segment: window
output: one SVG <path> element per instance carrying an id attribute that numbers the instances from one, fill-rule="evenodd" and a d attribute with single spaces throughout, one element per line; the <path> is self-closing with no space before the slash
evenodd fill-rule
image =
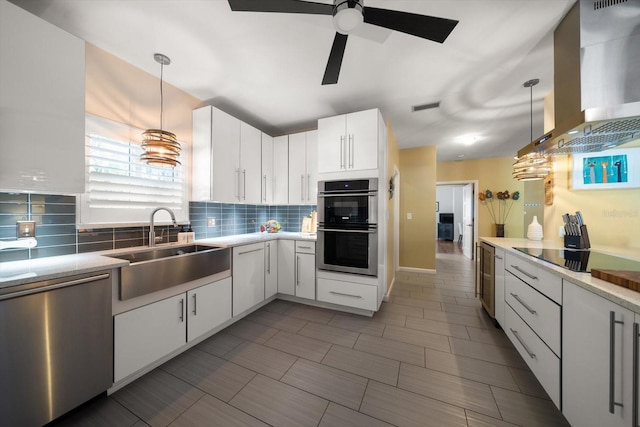
<path id="1" fill-rule="evenodd" d="M 182 165 L 175 168 L 152 167 L 142 163 L 139 159 L 141 152 L 140 141 L 142 130 L 123 124 L 87 114 L 85 142 L 86 191 L 80 198 L 80 221 L 83 225 L 148 223 L 150 214 L 153 209 L 160 206 L 167 207 L 174 211 L 177 221 L 187 221 L 187 191 L 184 176 L 186 156 L 183 143 Z M 158 214 L 160 222 L 165 218 Z"/>

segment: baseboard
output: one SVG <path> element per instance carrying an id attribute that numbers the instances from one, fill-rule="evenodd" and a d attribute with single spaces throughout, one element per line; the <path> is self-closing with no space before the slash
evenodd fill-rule
<path id="1" fill-rule="evenodd" d="M 396 279 L 395 274 L 392 279 L 392 281 L 387 290 L 387 291 L 383 297 L 383 301 L 386 302 L 388 302 L 389 301 L 389 297 L 392 291 L 394 284 L 395 286 Z"/>
<path id="2" fill-rule="evenodd" d="M 434 269 L 426 269 L 410 267 L 404 267 L 400 266 L 398 271 L 407 272 L 425 273 L 428 274 L 436 274 L 436 270 Z"/>

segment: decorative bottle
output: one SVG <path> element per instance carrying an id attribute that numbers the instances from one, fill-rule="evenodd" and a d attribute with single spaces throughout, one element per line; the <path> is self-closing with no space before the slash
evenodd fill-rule
<path id="1" fill-rule="evenodd" d="M 543 230 L 542 226 L 538 223 L 537 216 L 534 216 L 532 221 L 531 224 L 530 223 L 528 227 L 527 238 L 530 240 L 537 241 L 541 241 L 543 238 Z"/>

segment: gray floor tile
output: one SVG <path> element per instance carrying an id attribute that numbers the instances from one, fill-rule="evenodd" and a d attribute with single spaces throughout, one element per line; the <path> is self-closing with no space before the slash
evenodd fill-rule
<path id="1" fill-rule="evenodd" d="M 197 350 L 194 352 L 189 352 L 184 364 L 173 373 L 174 375 L 221 400 L 227 402 L 256 375 L 256 373 L 240 366 L 202 351 Z"/>
<path id="2" fill-rule="evenodd" d="M 299 358 L 280 381 L 352 409 L 358 410 L 367 385 L 368 379 L 353 374 L 324 365 L 312 362 Z"/>
<path id="3" fill-rule="evenodd" d="M 469 306 L 477 308 L 481 308 L 481 303 L 473 293 L 469 294 L 467 291 L 468 298 L 456 297 L 456 303 L 459 305 Z"/>
<path id="4" fill-rule="evenodd" d="M 441 310 L 441 304 L 439 301 L 435 301 L 431 299 L 425 299 L 398 297 L 394 296 L 393 301 L 396 304 L 410 306 L 420 309 L 424 308 L 428 308 L 434 310 Z M 420 316 L 413 316 L 416 317 L 423 317 L 422 312 Z"/>
<path id="5" fill-rule="evenodd" d="M 385 327 L 384 323 L 377 322 L 369 318 L 362 316 L 350 316 L 338 314 L 327 324 L 344 329 L 376 336 L 382 336 Z"/>
<path id="6" fill-rule="evenodd" d="M 296 334 L 317 339 L 334 344 L 341 345 L 347 347 L 353 347 L 360 333 L 333 326 L 313 322 L 309 322 Z"/>
<path id="7" fill-rule="evenodd" d="M 427 319 L 408 318 L 406 324 L 407 328 L 415 329 L 433 333 L 452 337 L 456 337 L 465 339 L 469 338 L 467 330 L 463 325 L 451 324 L 450 323 Z"/>
<path id="8" fill-rule="evenodd" d="M 518 425 L 529 427 L 569 427 L 568 423 L 551 401 L 491 386 L 493 393 L 501 413 L 504 420 Z"/>
<path id="9" fill-rule="evenodd" d="M 415 317 L 422 318 L 423 316 L 423 311 L 420 307 L 404 304 L 396 300 L 400 299 L 394 296 L 393 302 L 383 302 L 380 308 L 379 312 L 392 313 Z"/>
<path id="10" fill-rule="evenodd" d="M 426 367 L 438 371 L 487 384 L 494 385 L 519 392 L 519 388 L 512 375 L 508 367 L 501 365 L 480 360 L 437 351 L 426 349 Z"/>
<path id="11" fill-rule="evenodd" d="M 509 348 L 514 348 L 512 344 L 502 329 L 485 329 L 481 328 L 467 327 L 467 329 L 471 341 L 475 341 Z"/>
<path id="12" fill-rule="evenodd" d="M 227 354 L 224 358 L 230 361 L 246 368 L 265 375 L 275 379 L 280 379 L 284 374 L 293 364 L 296 361 L 297 357 L 291 355 L 274 349 L 253 343 L 247 342 L 239 346 Z"/>
<path id="13" fill-rule="evenodd" d="M 474 316 L 478 315 L 479 308 L 468 306 L 463 305 L 455 304 L 442 303 L 442 311 L 447 312 L 453 313 L 464 314 Z"/>
<path id="14" fill-rule="evenodd" d="M 205 395 L 197 402 L 171 424 L 171 427 L 200 427 L 205 426 L 246 427 L 266 427 L 268 425 L 253 417 L 209 395 Z"/>
<path id="15" fill-rule="evenodd" d="M 424 310 L 424 318 L 458 325 L 478 327 L 481 328 L 486 327 L 486 322 L 480 317 L 479 313 L 476 315 L 470 315 L 447 312 L 431 310 L 426 308 Z"/>
<path id="16" fill-rule="evenodd" d="M 124 407 L 120 404 L 110 397 L 104 397 L 94 401 L 89 405 L 76 412 L 72 415 L 54 424 L 58 427 L 83 427 L 87 426 L 96 427 L 133 427 L 140 420 Z"/>
<path id="17" fill-rule="evenodd" d="M 167 426 L 188 408 L 204 395 L 202 391 L 160 369 L 156 369 L 125 387 L 112 395 L 115 400 L 152 427 L 161 426 Z"/>
<path id="18" fill-rule="evenodd" d="M 424 347 L 416 345 L 368 335 L 361 334 L 353 349 L 381 356 L 386 358 L 424 367 L 425 365 Z"/>
<path id="19" fill-rule="evenodd" d="M 132 427 L 149 427 L 149 425 L 143 421 L 141 420 L 137 421 Z"/>
<path id="20" fill-rule="evenodd" d="M 406 315 L 398 313 L 394 313 L 390 311 L 386 310 L 381 310 L 373 314 L 372 320 L 378 322 L 400 326 L 404 326 L 406 322 Z"/>
<path id="21" fill-rule="evenodd" d="M 456 338 L 450 338 L 451 352 L 458 355 L 474 358 L 494 363 L 520 368 L 527 369 L 527 365 L 522 359 L 515 348 L 509 348 L 497 346 L 489 344 L 480 343 Z"/>
<path id="22" fill-rule="evenodd" d="M 235 336 L 222 331 L 195 346 L 199 349 L 219 357 L 222 357 L 229 352 L 245 341 L 244 339 Z"/>
<path id="23" fill-rule="evenodd" d="M 393 289 L 392 288 L 392 293 L 394 296 L 403 297 L 410 297 L 411 295 L 411 291 L 399 289 L 397 289 L 395 285 Z"/>
<path id="24" fill-rule="evenodd" d="M 318 323 L 322 323 L 326 324 L 336 315 L 336 311 L 316 307 L 301 305 L 299 304 L 292 307 L 285 313 L 287 316 L 291 316 L 310 321 Z"/>
<path id="25" fill-rule="evenodd" d="M 307 322 L 306 320 L 262 310 L 258 310 L 247 317 L 251 321 L 282 330 L 294 333 L 299 331 Z"/>
<path id="26" fill-rule="evenodd" d="M 393 426 L 382 421 L 369 416 L 344 407 L 331 402 L 324 414 L 319 427 L 391 427 Z"/>
<path id="27" fill-rule="evenodd" d="M 281 300 L 275 300 L 260 309 L 261 310 L 272 312 L 280 314 L 285 314 L 292 307 L 296 305 L 295 303 L 287 301 Z"/>
<path id="28" fill-rule="evenodd" d="M 400 362 L 379 356 L 347 348 L 339 346 L 333 346 L 321 363 L 326 365 L 385 383 L 396 386 Z"/>
<path id="29" fill-rule="evenodd" d="M 408 391 L 428 397 L 494 417 L 499 418 L 500 414 L 489 386 L 485 384 L 436 371 L 402 363 L 400 369 L 398 387 Z"/>
<path id="30" fill-rule="evenodd" d="M 458 426 L 467 427 L 466 418 L 463 408 L 457 407 L 374 381 L 370 381 L 359 411 L 398 426 L 409 426 L 424 427 L 435 426 L 440 427 L 444 426 L 451 427 Z"/>
<path id="31" fill-rule="evenodd" d="M 441 351 L 450 352 L 450 348 L 449 341 L 447 336 L 432 333 L 415 329 L 406 328 L 389 325 L 384 329 L 383 338 L 394 340 L 416 345 Z"/>
<path id="32" fill-rule="evenodd" d="M 271 425 L 284 426 L 317 426 L 328 405 L 328 401 L 304 391 L 261 375 L 257 376 L 230 401 L 231 405 Z"/>
<path id="33" fill-rule="evenodd" d="M 548 395 L 533 373 L 528 369 L 509 368 L 511 373 L 519 387 L 522 393 L 538 397 L 549 400 L 550 399 Z"/>
<path id="34" fill-rule="evenodd" d="M 331 344 L 317 339 L 294 334 L 284 331 L 280 331 L 266 342 L 264 345 L 281 351 L 313 361 L 320 362 L 324 357 L 331 347 Z"/>
<path id="35" fill-rule="evenodd" d="M 467 422 L 470 427 L 517 427 L 516 425 L 494 418 L 466 410 L 467 418 Z"/>
<path id="36" fill-rule="evenodd" d="M 261 344 L 265 342 L 279 331 L 279 330 L 268 326 L 245 319 L 242 319 L 225 329 L 224 332 L 246 340 Z"/>

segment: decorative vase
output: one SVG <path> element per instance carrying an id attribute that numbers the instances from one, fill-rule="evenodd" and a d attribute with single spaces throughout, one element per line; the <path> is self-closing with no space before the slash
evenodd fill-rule
<path id="1" fill-rule="evenodd" d="M 495 224 L 496 228 L 496 237 L 504 237 L 504 228 L 505 224 Z"/>
<path id="2" fill-rule="evenodd" d="M 530 223 L 528 227 L 527 238 L 530 240 L 537 241 L 541 241 L 543 238 L 543 230 L 542 226 L 538 223 L 537 216 L 534 216 L 532 221 L 531 224 Z"/>

